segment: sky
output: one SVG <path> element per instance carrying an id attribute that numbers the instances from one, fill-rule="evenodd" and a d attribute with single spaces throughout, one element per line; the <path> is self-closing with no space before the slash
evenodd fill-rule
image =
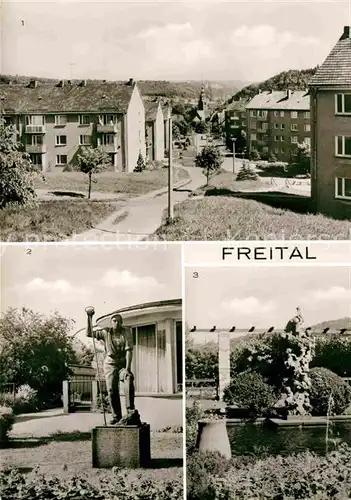
<path id="1" fill-rule="evenodd" d="M 254 327 L 259 328 L 284 328 L 287 322 L 296 312 L 296 307 L 300 306 L 306 327 L 324 321 L 351 316 L 351 267 L 319 267 L 270 267 L 255 268 L 229 267 L 215 268 L 187 268 L 185 276 L 185 319 L 191 329 L 194 325 L 199 329 L 208 329 L 215 325 L 218 328 L 229 328 L 235 325 L 237 329 Z M 193 275 L 194 271 L 198 272 L 197 279 Z"/>
<path id="2" fill-rule="evenodd" d="M 76 330 L 86 326 L 86 315 L 84 307 L 94 305 L 98 317 L 120 308 L 145 302 L 181 298 L 181 253 L 179 245 L 154 245 L 150 244 L 128 245 L 121 246 L 96 245 L 90 246 L 47 245 L 26 247 L 25 245 L 3 247 L 2 252 L 1 277 L 2 289 L 1 308 L 3 312 L 9 307 L 19 308 L 26 307 L 48 316 L 56 310 L 63 316 L 75 321 Z"/>
<path id="3" fill-rule="evenodd" d="M 180 79 L 261 81 L 283 70 L 310 68 L 322 63 L 342 33 L 344 24 L 351 24 L 349 10 L 350 0 L 331 0 L 320 2 L 312 0 L 288 1 L 240 1 L 214 2 L 156 1 L 124 2 L 113 0 L 105 2 L 75 0 L 71 1 L 43 0 L 39 2 L 10 0 L 2 0 L 1 73 L 60 78 L 151 79 Z"/>

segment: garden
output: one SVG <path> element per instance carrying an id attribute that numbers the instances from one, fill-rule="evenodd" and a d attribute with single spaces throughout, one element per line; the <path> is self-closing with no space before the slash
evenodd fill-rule
<path id="1" fill-rule="evenodd" d="M 230 358 L 230 384 L 225 388 L 223 402 L 187 398 L 187 496 L 188 500 L 209 499 L 276 499 L 287 500 L 300 498 L 305 500 L 334 498 L 342 500 L 351 497 L 351 471 L 349 465 L 351 454 L 351 389 L 349 382 L 351 375 L 351 338 L 345 334 L 326 334 L 315 336 L 307 329 L 298 333 L 286 331 L 277 333 L 252 335 L 231 341 Z M 186 357 L 186 379 L 211 379 L 218 384 L 218 346 L 213 342 L 197 347 L 188 341 Z M 228 444 L 230 455 L 226 452 Z"/>

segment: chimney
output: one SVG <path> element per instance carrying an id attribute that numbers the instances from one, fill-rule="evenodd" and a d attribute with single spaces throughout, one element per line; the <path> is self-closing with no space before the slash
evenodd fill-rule
<path id="1" fill-rule="evenodd" d="M 128 84 L 129 86 L 133 86 L 134 84 L 134 79 L 132 78 L 130 78 Z"/>
<path id="2" fill-rule="evenodd" d="M 342 35 L 340 39 L 341 40 L 345 39 L 349 39 L 350 37 L 350 26 L 344 26 L 344 30 Z"/>
<path id="3" fill-rule="evenodd" d="M 291 95 L 291 90 L 289 89 L 287 89 L 286 96 L 287 99 L 290 99 Z"/>
<path id="4" fill-rule="evenodd" d="M 30 80 L 29 84 L 29 88 L 36 88 L 38 84 L 38 82 L 36 80 Z"/>

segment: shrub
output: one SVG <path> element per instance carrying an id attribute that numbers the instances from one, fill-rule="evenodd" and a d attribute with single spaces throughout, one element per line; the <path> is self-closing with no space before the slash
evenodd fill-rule
<path id="1" fill-rule="evenodd" d="M 236 181 L 248 180 L 252 180 L 256 181 L 259 177 L 257 173 L 247 162 L 244 162 L 236 177 Z"/>
<path id="2" fill-rule="evenodd" d="M 29 386 L 28 384 L 23 384 L 25 385 L 20 386 L 16 392 L 15 396 L 14 407 L 14 413 L 18 414 L 21 413 L 36 411 L 39 406 L 37 395 L 37 391 Z"/>
<path id="3" fill-rule="evenodd" d="M 260 373 L 248 370 L 235 376 L 230 383 L 225 389 L 224 393 L 223 400 L 230 405 L 236 405 L 245 407 L 250 409 L 251 413 L 255 417 L 262 415 L 263 411 L 274 404 L 277 398 L 273 388 L 268 384 Z"/>
<path id="4" fill-rule="evenodd" d="M 140 172 L 144 171 L 146 167 L 145 164 L 143 157 L 141 152 L 140 151 L 138 156 L 137 163 L 137 164 L 135 168 L 134 167 L 134 172 Z"/>
<path id="5" fill-rule="evenodd" d="M 256 160 L 260 160 L 261 158 L 260 153 L 256 150 L 252 150 L 249 154 L 249 159 L 254 161 Z"/>
<path id="6" fill-rule="evenodd" d="M 209 499 L 213 498 L 209 491 L 209 487 L 211 482 L 211 478 L 216 476 L 221 477 L 230 469 L 231 464 L 229 460 L 218 452 L 213 452 L 208 451 L 204 452 L 195 452 L 187 461 L 186 474 L 187 472 L 187 500 L 196 500 Z"/>
<path id="7" fill-rule="evenodd" d="M 7 444 L 8 438 L 8 434 L 12 427 L 14 422 L 14 418 L 13 411 L 11 408 L 6 406 L 2 406 L 1 408 L 0 406 L 0 447 L 2 447 Z"/>
<path id="8" fill-rule="evenodd" d="M 193 401 L 192 405 L 186 407 L 186 444 L 187 454 L 189 455 L 195 451 L 196 440 L 197 436 L 198 426 L 198 421 L 205 416 L 205 413 L 201 406 L 197 401 Z"/>
<path id="9" fill-rule="evenodd" d="M 327 368 L 342 377 L 351 377 L 351 338 L 347 336 L 342 336 L 336 335 L 331 337 L 318 339 L 316 342 L 315 354 L 310 367 L 322 367 Z"/>
<path id="10" fill-rule="evenodd" d="M 332 395 L 331 414 L 342 414 L 351 403 L 351 389 L 347 383 L 343 379 L 333 372 L 325 368 L 317 367 L 310 370 L 311 387 L 310 390 L 310 402 L 312 406 L 312 411 L 313 415 L 327 415 L 328 409 L 328 403 L 330 395 Z"/>

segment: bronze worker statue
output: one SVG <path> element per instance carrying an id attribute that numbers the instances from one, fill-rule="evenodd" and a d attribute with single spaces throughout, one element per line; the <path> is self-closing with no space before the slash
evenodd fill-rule
<path id="1" fill-rule="evenodd" d="M 92 318 L 95 312 L 92 306 L 85 308 L 88 318 L 86 333 L 88 337 L 104 342 L 105 352 L 103 367 L 112 417 L 109 423 L 111 425 L 141 425 L 139 412 L 135 408 L 135 395 L 134 376 L 131 371 L 131 367 L 133 352 L 133 342 L 131 329 L 124 326 L 122 316 L 118 314 L 113 314 L 110 319 L 111 323 L 110 327 L 104 328 L 93 328 L 92 323 Z M 121 400 L 119 387 L 121 382 L 124 384 L 124 390 L 127 415 L 122 419 Z"/>
<path id="2" fill-rule="evenodd" d="M 304 321 L 304 320 L 302 316 L 300 307 L 296 307 L 296 315 L 288 321 L 288 322 L 285 328 L 285 332 L 289 332 L 295 334 L 296 334 L 300 333 L 300 329 Z"/>

